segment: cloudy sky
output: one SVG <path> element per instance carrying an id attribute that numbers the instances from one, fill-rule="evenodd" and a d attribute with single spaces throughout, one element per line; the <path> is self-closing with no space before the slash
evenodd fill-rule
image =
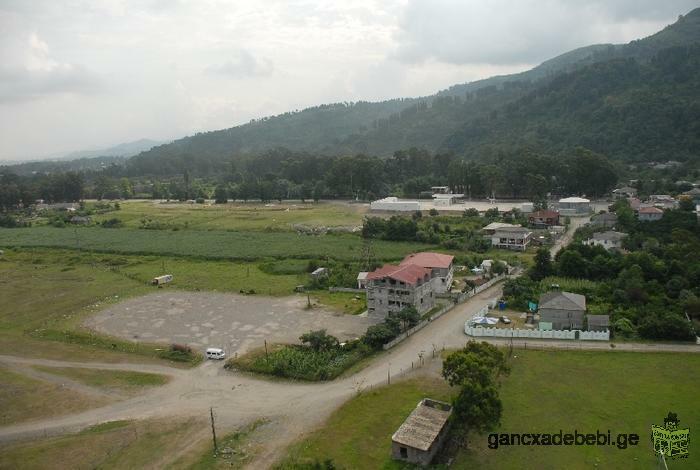
<path id="1" fill-rule="evenodd" d="M 696 6 L 697 1 L 671 0 L 299 0 L 0 0 L 0 160 L 26 159 L 76 150 L 101 148 L 142 138 L 168 140 L 196 132 L 229 127 L 255 118 L 328 102 L 371 100 L 430 94 L 453 84 L 524 70 L 562 52 L 594 43 L 625 42 L 654 33 Z"/>

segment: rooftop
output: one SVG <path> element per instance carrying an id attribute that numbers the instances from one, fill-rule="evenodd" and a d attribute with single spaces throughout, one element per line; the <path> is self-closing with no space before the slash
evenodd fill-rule
<path id="1" fill-rule="evenodd" d="M 645 206 L 647 207 L 640 207 L 638 211 L 639 213 L 644 214 L 662 214 L 663 210 L 660 209 L 655 207 L 651 207 Z"/>
<path id="2" fill-rule="evenodd" d="M 423 451 L 427 451 L 434 442 L 445 425 L 451 413 L 451 406 L 446 403 L 426 398 L 420 401 L 417 406 L 395 433 L 392 437 L 392 441 Z"/>
<path id="3" fill-rule="evenodd" d="M 594 233 L 592 237 L 595 240 L 606 240 L 619 241 L 628 235 L 624 233 L 613 231 L 607 231 L 605 232 Z"/>
<path id="4" fill-rule="evenodd" d="M 413 264 L 409 264 L 397 266 L 389 264 L 385 264 L 385 265 L 368 274 L 366 279 L 371 280 L 383 279 L 387 277 L 398 281 L 413 285 L 419 282 L 417 281 L 430 279 L 431 271 L 428 269 Z"/>
<path id="5" fill-rule="evenodd" d="M 591 218 L 592 221 L 617 221 L 617 215 L 613 213 L 608 212 L 604 212 L 604 213 L 594 215 Z"/>
<path id="6" fill-rule="evenodd" d="M 401 266 L 410 264 L 419 266 L 425 268 L 449 268 L 452 264 L 455 256 L 431 252 L 422 252 L 407 255 L 400 263 Z"/>
<path id="7" fill-rule="evenodd" d="M 586 310 L 586 299 L 584 295 L 561 291 L 551 291 L 553 292 L 548 292 L 540 296 L 539 303 L 540 303 L 539 308 L 543 308 L 565 310 Z"/>
<path id="8" fill-rule="evenodd" d="M 590 200 L 588 199 L 583 198 L 579 197 L 569 197 L 567 198 L 561 199 L 560 198 L 559 203 L 590 203 Z"/>
<path id="9" fill-rule="evenodd" d="M 505 223 L 497 222 L 493 222 L 482 228 L 486 231 L 491 230 L 496 230 L 509 227 L 521 227 L 520 225 L 516 225 Z"/>
<path id="10" fill-rule="evenodd" d="M 559 212 L 551 210 L 540 210 L 529 214 L 529 217 L 538 218 L 555 218 L 559 216 Z"/>

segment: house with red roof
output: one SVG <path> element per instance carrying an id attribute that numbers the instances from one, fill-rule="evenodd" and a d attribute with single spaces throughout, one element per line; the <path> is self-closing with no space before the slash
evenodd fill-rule
<path id="1" fill-rule="evenodd" d="M 411 264 L 399 265 L 384 264 L 385 265 L 367 274 L 366 285 L 368 313 L 370 317 L 384 318 L 391 312 L 397 312 L 409 306 L 414 306 L 419 313 L 423 313 L 433 308 L 435 304 L 435 294 L 432 279 L 432 273 L 430 269 Z"/>
<path id="2" fill-rule="evenodd" d="M 528 222 L 531 227 L 540 229 L 544 228 L 548 228 L 555 225 L 559 225 L 559 212 L 551 210 L 539 210 L 528 215 Z"/>
<path id="3" fill-rule="evenodd" d="M 655 221 L 660 220 L 663 216 L 663 210 L 655 207 L 644 206 L 646 207 L 640 207 L 637 212 L 637 216 L 640 221 Z"/>
<path id="4" fill-rule="evenodd" d="M 435 292 L 438 293 L 445 293 L 450 291 L 453 279 L 454 269 L 453 263 L 454 261 L 454 256 L 439 253 L 429 252 L 422 252 L 407 255 L 400 264 L 402 266 L 411 264 L 432 270 L 431 271 L 431 276 Z"/>

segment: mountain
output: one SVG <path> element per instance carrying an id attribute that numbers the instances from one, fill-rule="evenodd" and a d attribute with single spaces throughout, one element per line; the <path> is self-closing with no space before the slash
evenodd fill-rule
<path id="1" fill-rule="evenodd" d="M 695 9 L 658 33 L 623 45 L 599 44 L 574 50 L 549 60 L 528 71 L 454 86 L 428 97 L 390 100 L 376 103 L 363 102 L 330 104 L 253 121 L 233 128 L 197 134 L 146 151 L 128 160 L 128 172 L 133 175 L 181 173 L 186 169 L 199 174 L 216 173 L 230 160 L 256 155 L 273 148 L 283 147 L 293 151 L 329 155 L 364 153 L 386 157 L 399 149 L 419 147 L 434 151 L 451 151 L 471 157 L 487 157 L 505 146 L 527 145 L 552 153 L 565 153 L 574 146 L 583 145 L 616 159 L 635 160 L 656 158 L 660 152 L 690 158 L 699 154 L 693 137 L 700 94 L 696 85 L 697 45 L 700 41 L 700 9 Z"/>
<path id="2" fill-rule="evenodd" d="M 122 143 L 108 148 L 96 150 L 84 150 L 71 152 L 60 157 L 60 160 L 73 160 L 100 157 L 131 157 L 156 146 L 164 144 L 165 142 L 146 139 L 141 139 L 132 142 Z"/>

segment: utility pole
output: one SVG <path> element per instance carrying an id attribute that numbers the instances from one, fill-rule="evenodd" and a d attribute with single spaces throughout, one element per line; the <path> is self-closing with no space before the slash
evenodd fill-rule
<path id="1" fill-rule="evenodd" d="M 211 423 L 213 439 L 214 449 L 214 455 L 218 454 L 217 437 L 216 439 L 215 425 L 213 412 L 213 408 L 211 407 L 210 406 L 210 411 Z"/>
<path id="2" fill-rule="evenodd" d="M 265 338 L 264 342 L 266 357 L 266 362 L 269 362 L 268 351 L 266 339 Z"/>

